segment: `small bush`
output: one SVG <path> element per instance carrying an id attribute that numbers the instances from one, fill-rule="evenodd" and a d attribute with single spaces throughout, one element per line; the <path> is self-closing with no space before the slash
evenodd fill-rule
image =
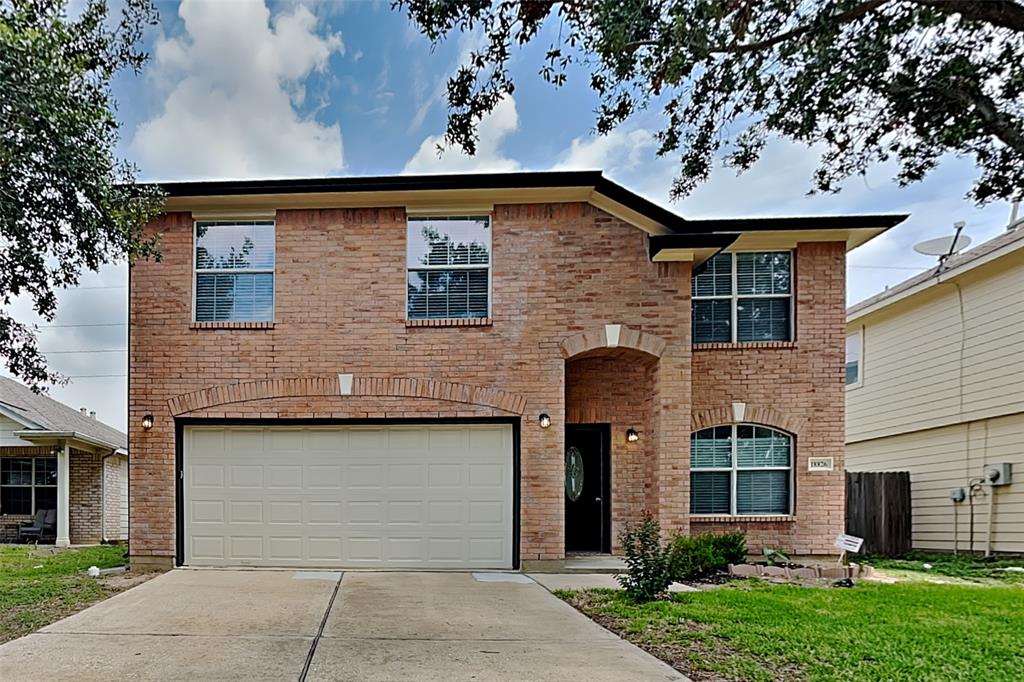
<path id="1" fill-rule="evenodd" d="M 740 563 L 746 558 L 746 547 L 745 536 L 738 531 L 722 535 L 716 535 L 708 533 L 688 536 L 678 535 L 674 538 L 668 551 L 671 578 L 676 581 L 705 579 L 726 568 L 729 563 Z"/>
<path id="2" fill-rule="evenodd" d="M 622 545 L 627 572 L 616 577 L 628 596 L 634 600 L 640 602 L 653 600 L 665 593 L 672 581 L 669 569 L 669 549 L 662 546 L 660 525 L 646 512 L 639 524 L 627 524 L 620 533 L 619 540 Z"/>
<path id="3" fill-rule="evenodd" d="M 716 542 L 723 557 L 727 563 L 736 564 L 740 564 L 746 561 L 748 551 L 745 534 L 739 531 L 735 531 L 716 536 Z"/>

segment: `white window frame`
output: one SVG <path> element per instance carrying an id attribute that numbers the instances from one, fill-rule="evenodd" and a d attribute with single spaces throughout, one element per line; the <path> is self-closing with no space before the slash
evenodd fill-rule
<path id="1" fill-rule="evenodd" d="M 793 298 L 795 286 L 795 251 L 791 249 L 744 249 L 746 250 L 728 251 L 721 252 L 731 255 L 731 295 L 721 295 L 699 296 L 692 292 L 692 300 L 730 300 L 730 322 L 731 340 L 727 342 L 711 341 L 692 341 L 697 344 L 706 343 L 723 343 L 744 344 L 761 343 L 765 341 L 738 341 L 738 299 L 760 299 L 777 298 L 789 300 L 789 338 L 785 341 L 772 340 L 768 342 L 791 342 L 795 340 L 795 319 Z M 737 256 L 741 253 L 788 253 L 790 257 L 790 292 L 786 294 L 742 295 L 738 294 Z"/>
<path id="2" fill-rule="evenodd" d="M 32 461 L 30 480 L 30 485 L 18 484 L 0 484 L 0 488 L 31 488 L 30 498 L 31 510 L 30 515 L 34 515 L 37 511 L 36 500 L 36 488 L 58 488 L 59 481 L 53 484 L 36 484 L 36 464 L 37 460 L 56 460 L 56 456 L 15 456 L 13 457 L 5 457 L 2 459 L 17 460 L 28 459 Z M 0 514 L 10 514 L 10 512 L 0 509 Z"/>
<path id="3" fill-rule="evenodd" d="M 492 278 L 494 258 L 493 249 L 493 216 L 488 213 L 461 214 L 453 213 L 442 215 L 435 215 L 409 214 L 406 218 L 405 244 L 406 248 L 405 289 L 405 312 L 406 320 L 412 322 L 452 319 L 476 320 L 485 319 L 490 319 L 492 315 L 492 297 L 493 293 Z M 487 309 L 485 318 L 466 317 L 462 318 L 433 318 L 429 317 L 415 318 L 409 316 L 409 273 L 423 271 L 480 270 L 485 268 L 487 272 Z M 419 220 L 472 220 L 486 217 L 489 241 L 488 246 L 488 262 L 485 267 L 478 264 L 450 265 L 419 265 L 412 267 L 409 261 L 408 251 L 409 229 L 410 224 L 414 219 Z"/>
<path id="4" fill-rule="evenodd" d="M 788 518 L 794 515 L 795 464 L 796 456 L 795 437 L 791 434 L 775 427 L 749 422 L 741 422 L 729 424 L 719 424 L 714 426 L 698 429 L 693 433 L 727 426 L 731 427 L 731 467 L 693 467 L 691 462 L 691 472 L 730 472 L 730 513 L 691 513 L 692 516 L 729 518 L 734 517 L 744 518 L 749 517 L 767 517 Z M 789 496 L 787 513 L 737 513 L 737 473 L 741 471 L 789 471 L 789 483 L 788 490 Z M 785 467 L 776 466 L 764 467 L 741 467 L 737 465 L 738 427 L 747 426 L 758 428 L 764 428 L 783 435 L 790 439 L 790 465 Z"/>
<path id="5" fill-rule="evenodd" d="M 860 326 L 852 333 L 846 334 L 846 339 L 853 337 L 858 337 L 859 341 L 857 363 L 857 380 L 852 383 L 846 383 L 846 367 L 847 361 L 845 358 L 845 346 L 844 349 L 844 383 L 847 390 L 858 388 L 863 385 L 864 377 L 864 342 L 865 340 L 864 327 Z"/>
<path id="6" fill-rule="evenodd" d="M 193 220 L 192 241 L 192 309 L 191 320 L 195 323 L 221 323 L 230 324 L 236 322 L 276 322 L 276 266 L 277 260 L 276 255 L 277 227 L 275 218 L 239 218 L 235 219 L 213 219 Z M 273 285 L 271 293 L 271 315 L 269 320 L 197 320 L 198 274 L 271 274 L 273 278 Z M 274 267 L 269 269 L 263 268 L 250 268 L 240 269 L 220 268 L 198 269 L 197 265 L 198 235 L 198 224 L 212 226 L 222 225 L 224 226 L 254 224 L 263 224 L 270 224 L 274 229 L 273 253 Z"/>

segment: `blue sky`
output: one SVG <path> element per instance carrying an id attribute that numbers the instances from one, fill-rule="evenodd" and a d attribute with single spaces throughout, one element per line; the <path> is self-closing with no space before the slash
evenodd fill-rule
<path id="1" fill-rule="evenodd" d="M 606 137 L 593 135 L 595 100 L 584 71 L 571 72 L 568 85 L 556 90 L 537 75 L 546 49 L 557 37 L 558 24 L 551 21 L 538 41 L 513 56 L 517 92 L 482 124 L 479 154 L 471 159 L 452 149 L 439 159 L 433 149 L 445 126 L 444 82 L 480 36 L 456 35 L 433 47 L 387 1 L 186 0 L 159 2 L 160 23 L 145 35 L 151 58 L 141 75 L 119 76 L 114 88 L 121 127 L 120 155 L 135 161 L 146 180 L 344 175 L 597 168 L 624 185 L 687 217 L 909 212 L 909 221 L 849 255 L 848 302 L 861 300 L 932 265 L 934 259 L 915 254 L 911 247 L 917 241 L 950 233 L 955 220 L 967 221 L 966 232 L 977 244 L 997 234 L 1006 224 L 1010 206 L 995 203 L 981 211 L 963 199 L 976 172 L 970 159 L 948 158 L 926 181 L 902 190 L 891 181 L 893 168 L 881 167 L 848 183 L 839 195 L 806 197 L 817 151 L 781 141 L 769 145 L 757 167 L 738 178 L 728 169 L 717 170 L 710 181 L 680 203 L 667 200 L 676 160 L 655 158 L 653 136 L 661 122 L 656 112 L 643 112 Z M 53 388 L 51 395 L 75 407 L 95 409 L 102 420 L 123 429 L 126 424 L 126 269 L 123 265 L 85 276 L 81 288 L 63 294 L 56 326 L 42 329 L 41 343 L 56 368 L 74 378 L 69 386 Z M 35 320 L 24 300 L 14 308 L 23 320 Z"/>

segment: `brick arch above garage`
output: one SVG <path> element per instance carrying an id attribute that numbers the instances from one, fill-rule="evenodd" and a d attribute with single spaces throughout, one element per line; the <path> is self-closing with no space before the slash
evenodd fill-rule
<path id="1" fill-rule="evenodd" d="M 349 399 L 359 397 L 422 400 L 456 403 L 492 409 L 515 415 L 522 415 L 526 409 L 526 398 L 521 395 L 493 388 L 453 382 L 403 377 L 384 377 L 341 375 L 322 375 L 224 384 L 182 394 L 167 400 L 170 413 L 177 417 L 204 411 L 223 406 L 267 400 L 316 397 Z"/>

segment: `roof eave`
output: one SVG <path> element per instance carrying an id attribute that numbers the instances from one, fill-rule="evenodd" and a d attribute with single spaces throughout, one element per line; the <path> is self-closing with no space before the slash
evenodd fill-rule
<path id="1" fill-rule="evenodd" d="M 124 449 L 123 445 L 108 442 L 80 432 L 72 431 L 63 431 L 36 429 L 28 429 L 13 432 L 14 436 L 38 445 L 49 445 L 56 444 L 62 441 L 73 441 L 85 445 L 89 449 L 98 449 L 115 451 Z"/>

